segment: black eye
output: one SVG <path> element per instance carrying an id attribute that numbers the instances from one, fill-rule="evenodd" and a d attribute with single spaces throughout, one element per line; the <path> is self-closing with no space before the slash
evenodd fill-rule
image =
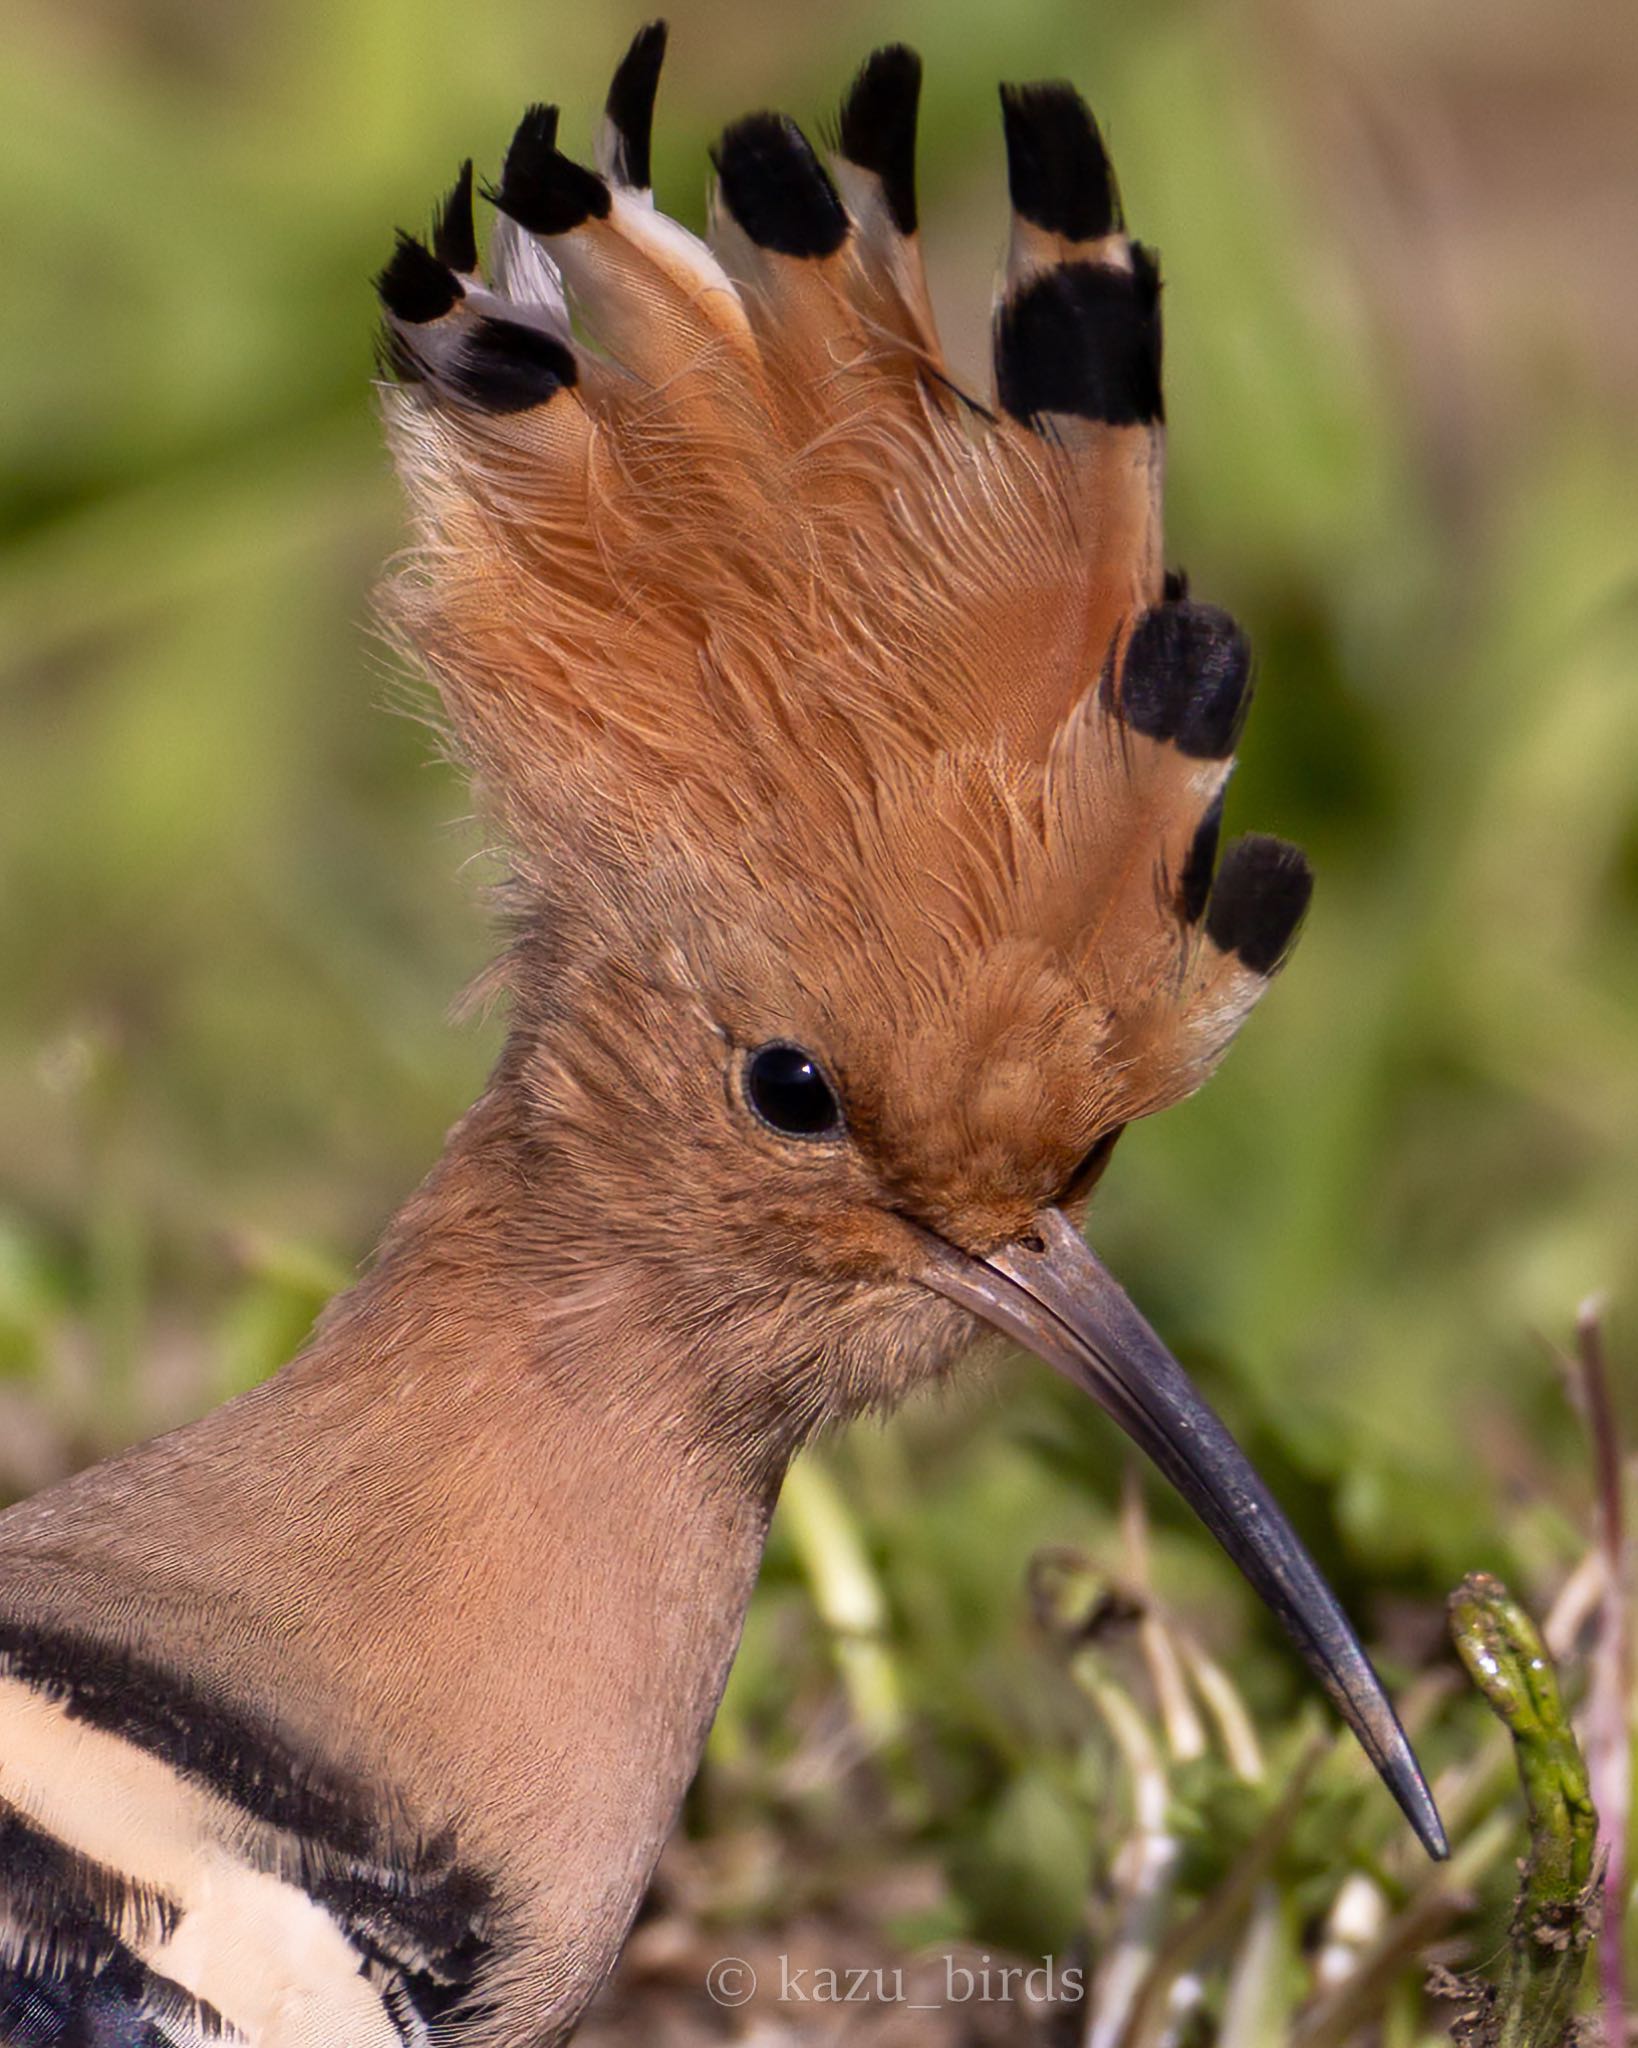
<path id="1" fill-rule="evenodd" d="M 775 1042 L 750 1053 L 745 1070 L 745 1094 L 755 1113 L 774 1130 L 787 1136 L 824 1137 L 841 1131 L 841 1110 L 834 1091 L 814 1058 L 797 1046 Z"/>

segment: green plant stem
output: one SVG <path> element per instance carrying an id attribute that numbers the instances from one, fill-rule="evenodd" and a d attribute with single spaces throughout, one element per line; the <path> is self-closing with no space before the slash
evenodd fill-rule
<path id="1" fill-rule="evenodd" d="M 1594 1873 L 1597 1824 L 1585 1763 L 1568 1720 L 1554 1668 L 1532 1619 L 1501 1582 L 1489 1574 L 1472 1573 L 1450 1598 L 1450 1629 L 1455 1646 L 1474 1682 L 1511 1736 L 1528 1815 L 1531 1845 L 1514 1914 L 1508 1959 L 1492 2013 L 1494 2048 L 1557 2048 L 1567 2042 L 1590 1931 L 1589 1904 Z"/>
<path id="2" fill-rule="evenodd" d="M 886 1598 L 851 1511 L 828 1471 L 813 1457 L 798 1460 L 788 1473 L 781 1497 L 781 1512 L 820 1617 L 829 1633 L 836 1664 L 857 1727 L 872 1749 L 890 1748 L 902 1738 L 905 1721 L 902 1689 L 887 1638 Z"/>

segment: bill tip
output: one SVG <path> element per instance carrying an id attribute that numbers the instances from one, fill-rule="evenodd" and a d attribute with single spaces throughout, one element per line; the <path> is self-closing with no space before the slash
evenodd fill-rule
<path id="1" fill-rule="evenodd" d="M 1410 1817 L 1417 1836 L 1430 1859 L 1436 1862 L 1448 1861 L 1451 1853 L 1448 1838 L 1439 1814 L 1428 1795 L 1425 1810 L 1414 1811 Z"/>
<path id="2" fill-rule="evenodd" d="M 1421 1769 L 1407 1746 L 1404 1756 L 1382 1774 L 1389 1789 L 1429 1858 L 1435 1862 L 1448 1861 L 1451 1851 L 1443 1822 Z"/>

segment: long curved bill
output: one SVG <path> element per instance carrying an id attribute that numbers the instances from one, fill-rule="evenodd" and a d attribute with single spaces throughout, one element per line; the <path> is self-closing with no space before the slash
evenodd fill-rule
<path id="1" fill-rule="evenodd" d="M 1355 1734 L 1431 1857 L 1449 1855 L 1444 1829 L 1420 1768 L 1380 1681 L 1331 1589 L 1229 1432 L 1065 1215 L 1056 1209 L 1043 1213 L 1033 1235 L 979 1260 L 929 1232 L 925 1283 L 1021 1342 L 1099 1402 L 1188 1501 L 1281 1622 Z"/>

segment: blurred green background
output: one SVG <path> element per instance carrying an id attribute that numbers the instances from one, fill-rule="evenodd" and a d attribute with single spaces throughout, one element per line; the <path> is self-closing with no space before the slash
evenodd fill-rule
<path id="1" fill-rule="evenodd" d="M 1591 1493 L 1580 1436 L 1549 1353 L 1588 1290 L 1611 1290 L 1618 1363 L 1638 1239 L 1638 122 L 1638 15 L 1618 1 L 1347 7 L 1334 0 L 1162 0 L 1141 10 L 1046 0 L 786 8 L 688 0 L 676 7 L 655 152 L 661 203 L 700 226 L 708 142 L 727 118 L 771 101 L 816 124 L 868 47 L 903 36 L 927 59 L 922 181 L 935 292 L 954 360 L 981 379 L 988 295 L 1006 225 L 996 79 L 1070 75 L 1103 116 L 1135 228 L 1162 250 L 1167 280 L 1172 558 L 1247 623 L 1263 665 L 1230 820 L 1303 840 L 1318 870 L 1317 904 L 1295 963 L 1202 1097 L 1129 1136 L 1097 1205 L 1096 1241 L 1237 1426 L 1399 1669 L 1429 1652 L 1442 1593 L 1470 1565 L 1500 1568 L 1540 1599 L 1578 1550 Z M 104 1447 L 183 1417 L 276 1366 L 360 1259 L 482 1080 L 500 1024 L 448 1015 L 488 952 L 482 849 L 457 778 L 438 760 L 369 624 L 369 587 L 402 530 L 372 411 L 373 270 L 471 150 L 491 173 L 525 99 L 555 98 L 581 140 L 638 13 L 530 1 L 8 0 L 0 96 L 0 371 L 0 1496 L 28 1491 Z M 1121 1460 L 1113 1436 L 1016 1363 L 948 1410 L 922 1410 L 825 1454 L 912 1705 L 967 1732 L 1008 1787 L 1036 1735 L 1021 1569 L 1036 1542 L 1105 1539 Z M 717 1743 L 726 1761 L 791 1744 L 828 1661 L 810 1616 L 810 1547 L 784 1525 Z M 1160 1578 L 1220 1647 L 1264 1646 L 1240 1675 L 1276 1705 L 1299 1683 L 1183 1511 L 1155 1498 Z M 940 1795 L 959 1833 L 967 1779 Z"/>

